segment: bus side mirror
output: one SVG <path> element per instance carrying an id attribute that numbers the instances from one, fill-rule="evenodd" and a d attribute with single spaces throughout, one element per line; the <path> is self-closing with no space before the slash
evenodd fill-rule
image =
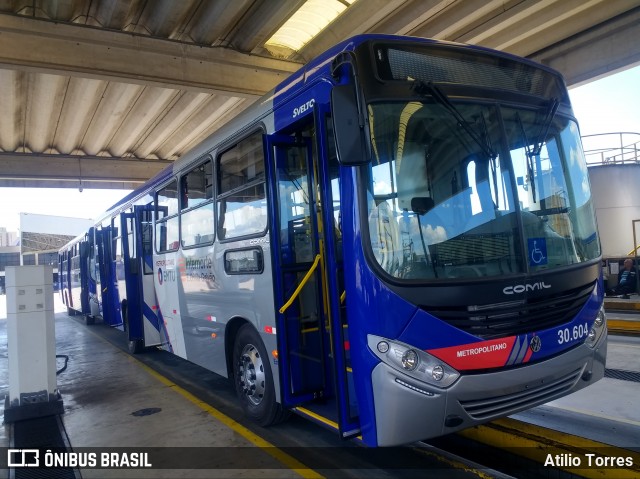
<path id="1" fill-rule="evenodd" d="M 331 100 L 333 127 L 339 163 L 345 166 L 356 166 L 368 163 L 368 160 L 364 127 L 360 125 L 360 114 L 354 85 L 350 84 L 344 85 L 335 85 L 331 93 Z"/>

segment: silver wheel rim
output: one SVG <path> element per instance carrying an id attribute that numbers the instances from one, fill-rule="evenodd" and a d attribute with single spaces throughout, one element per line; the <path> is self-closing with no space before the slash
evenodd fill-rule
<path id="1" fill-rule="evenodd" d="M 246 344 L 243 349 L 238 362 L 239 382 L 243 393 L 250 402 L 254 405 L 259 405 L 263 400 L 265 389 L 265 375 L 263 362 L 260 354 L 257 348 L 251 344 Z"/>

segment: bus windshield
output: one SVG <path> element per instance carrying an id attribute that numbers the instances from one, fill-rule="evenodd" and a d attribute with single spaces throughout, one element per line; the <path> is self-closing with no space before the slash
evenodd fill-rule
<path id="1" fill-rule="evenodd" d="M 413 280 L 448 279 L 464 279 L 535 272 L 593 260 L 600 255 L 587 172 L 577 126 L 572 120 L 548 109 L 518 109 L 495 104 L 468 102 L 446 103 L 435 98 L 423 101 L 371 103 L 368 108 L 373 157 L 366 176 L 368 229 L 373 256 L 385 272 L 395 278 Z"/>

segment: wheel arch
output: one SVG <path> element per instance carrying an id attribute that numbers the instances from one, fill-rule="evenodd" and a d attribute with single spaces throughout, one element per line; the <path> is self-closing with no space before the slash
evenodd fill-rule
<path id="1" fill-rule="evenodd" d="M 233 378 L 233 350 L 236 337 L 240 328 L 246 324 L 252 324 L 250 321 L 242 317 L 237 316 L 230 319 L 226 324 L 224 338 L 225 336 L 225 356 L 227 368 L 227 377 Z"/>

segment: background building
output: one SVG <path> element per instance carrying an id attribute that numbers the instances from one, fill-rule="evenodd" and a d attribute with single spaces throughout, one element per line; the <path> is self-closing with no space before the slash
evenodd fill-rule
<path id="1" fill-rule="evenodd" d="M 5 227 L 0 227 L 0 290 L 4 293 L 5 285 L 5 267 L 23 265 L 53 265 L 55 285 L 57 283 L 58 259 L 57 253 L 59 248 L 78 235 L 85 231 L 93 224 L 93 220 L 76 218 L 26 213 L 20 213 L 20 232 L 9 232 Z"/>

